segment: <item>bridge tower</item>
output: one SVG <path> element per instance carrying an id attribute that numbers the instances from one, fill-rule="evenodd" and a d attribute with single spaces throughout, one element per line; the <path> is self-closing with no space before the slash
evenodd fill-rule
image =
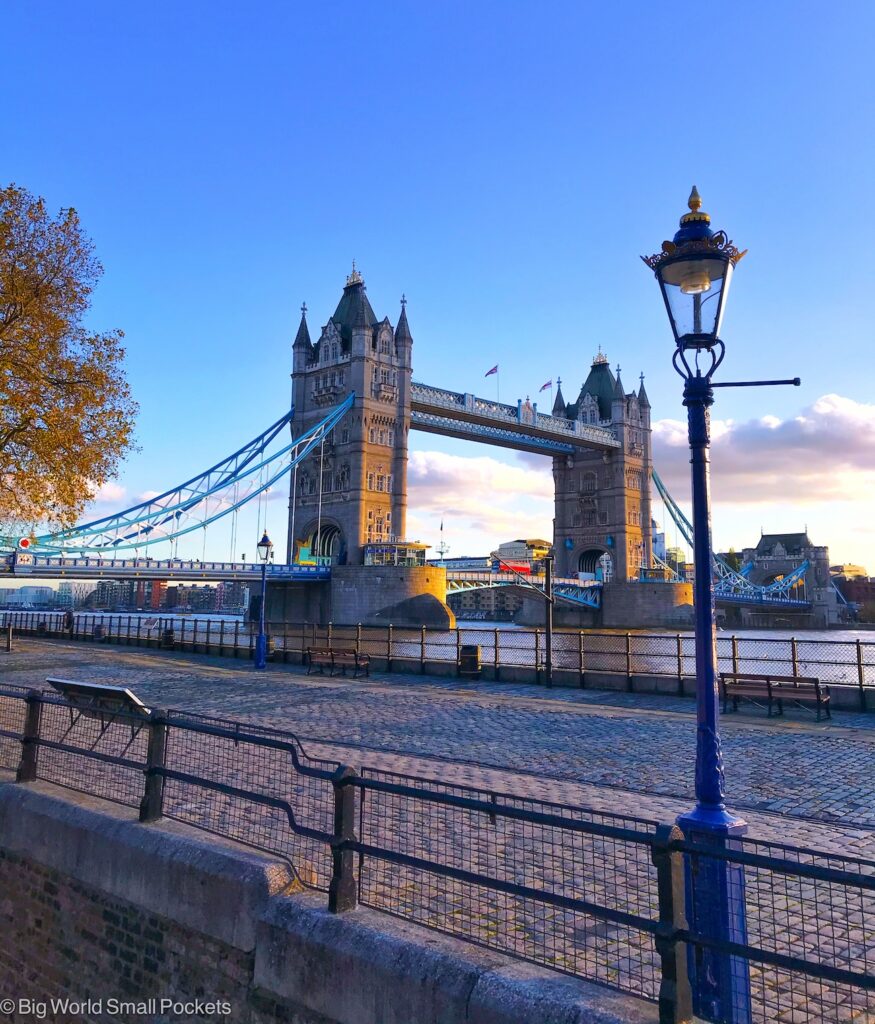
<path id="1" fill-rule="evenodd" d="M 342 565 L 362 565 L 364 544 L 404 539 L 406 526 L 407 459 L 413 343 L 408 324 L 404 297 L 397 326 L 393 328 L 387 316 L 378 321 L 367 296 L 364 280 L 354 264 L 337 307 L 315 343 L 311 343 L 305 305 L 293 347 L 292 398 L 295 413 L 291 428 L 293 438 L 322 419 L 352 391 L 356 395 L 354 406 L 329 437 L 323 448 L 317 448 L 292 476 L 289 505 L 288 562 L 317 560 Z"/>
<path id="2" fill-rule="evenodd" d="M 610 428 L 623 447 L 609 452 L 578 449 L 573 455 L 553 457 L 555 492 L 554 547 L 559 574 L 568 576 L 581 572 L 594 573 L 607 581 L 623 582 L 638 575 L 639 565 L 651 566 L 652 550 L 650 480 L 652 466 L 650 408 L 642 377 L 638 392 L 625 393 L 618 368 L 615 378 L 604 355 L 599 351 L 575 402 L 566 404 L 559 387 L 552 415 Z"/>

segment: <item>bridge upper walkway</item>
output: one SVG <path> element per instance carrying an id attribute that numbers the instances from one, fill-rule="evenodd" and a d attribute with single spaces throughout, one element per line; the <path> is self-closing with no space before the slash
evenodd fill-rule
<path id="1" fill-rule="evenodd" d="M 577 448 L 611 450 L 623 447 L 610 429 L 540 413 L 535 405 L 529 410 L 526 404 L 508 405 L 466 393 L 457 393 L 413 381 L 411 392 L 411 426 L 422 431 L 472 440 L 481 440 L 495 445 L 542 454 L 570 454 Z"/>

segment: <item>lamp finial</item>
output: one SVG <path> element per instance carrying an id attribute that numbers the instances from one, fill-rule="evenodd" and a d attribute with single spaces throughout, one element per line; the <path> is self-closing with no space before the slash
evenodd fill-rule
<path id="1" fill-rule="evenodd" d="M 696 186 L 693 185 L 688 201 L 688 206 L 691 211 L 696 212 L 702 207 L 702 201 Z"/>

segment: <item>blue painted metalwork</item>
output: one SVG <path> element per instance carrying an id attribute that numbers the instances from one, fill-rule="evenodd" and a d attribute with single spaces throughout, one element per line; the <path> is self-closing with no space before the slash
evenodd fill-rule
<path id="1" fill-rule="evenodd" d="M 153 543 L 169 541 L 206 527 L 232 513 L 266 491 L 304 459 L 340 421 L 352 407 L 356 396 L 352 393 L 321 421 L 298 438 L 265 456 L 266 449 L 291 420 L 293 410 L 239 451 L 185 483 L 126 510 L 61 532 L 36 536 L 31 550 L 47 553 L 82 552 L 104 550 L 138 550 Z M 5 538 L 6 550 L 15 546 L 12 538 Z M 228 491 L 236 488 L 233 499 L 228 497 Z"/>
<path id="2" fill-rule="evenodd" d="M 256 640 L 254 654 L 254 667 L 258 670 L 266 670 L 268 641 L 266 636 L 265 620 L 267 588 L 266 575 L 267 565 L 273 546 L 265 529 L 262 537 L 257 546 L 258 555 L 261 561 L 261 597 L 259 611 L 259 630 Z"/>
<path id="3" fill-rule="evenodd" d="M 715 595 L 721 602 L 740 604 L 781 604 L 786 607 L 803 609 L 812 607 L 808 600 L 791 597 L 791 593 L 805 577 L 811 564 L 806 560 L 792 572 L 768 585 L 755 585 L 747 578 L 753 567 L 749 562 L 740 572 L 735 570 L 723 559 L 713 551 L 711 560 Z M 668 491 L 657 472 L 652 470 L 653 482 L 664 501 L 668 512 L 687 544 L 692 548 L 694 531 L 691 524 Z"/>
<path id="4" fill-rule="evenodd" d="M 713 404 L 712 377 L 724 359 L 725 346 L 718 336 L 725 292 L 734 265 L 742 255 L 725 239 L 713 235 L 694 186 L 689 202 L 691 212 L 681 217 L 681 228 L 672 243 L 664 243 L 662 252 L 645 260 L 657 276 L 676 343 L 672 365 L 684 381 L 683 404 L 687 408 L 692 490 L 692 546 L 696 571 L 694 585 L 697 733 L 695 787 L 697 806 L 677 820 L 686 835 L 714 849 L 718 855 L 747 830 L 746 821 L 728 812 L 724 800 L 724 770 L 719 728 L 719 698 L 717 682 L 716 619 L 711 532 L 710 481 L 710 408 Z M 687 915 L 694 930 L 718 941 L 747 943 L 744 868 L 718 858 L 685 855 Z M 745 960 L 712 948 L 701 950 L 688 963 L 695 1015 L 722 1024 L 750 1024 L 752 1017 L 749 969 Z M 702 315 L 703 295 L 712 299 L 716 293 L 719 311 L 710 322 Z"/>
<path id="5" fill-rule="evenodd" d="M 573 445 L 563 441 L 512 430 L 499 426 L 480 424 L 441 415 L 411 410 L 411 428 L 444 435 L 459 437 L 507 446 L 522 450 L 529 450 L 551 455 L 564 455 L 571 454 L 576 450 Z"/>
<path id="6" fill-rule="evenodd" d="M 537 577 L 523 579 L 510 573 L 490 573 L 463 572 L 447 574 L 447 594 L 474 590 L 513 586 L 534 589 L 544 593 L 545 582 Z M 552 592 L 554 597 L 576 605 L 592 609 L 601 607 L 602 587 L 601 583 L 582 584 L 574 578 L 554 578 L 552 582 Z"/>
<path id="7" fill-rule="evenodd" d="M 256 582 L 261 567 L 256 563 L 140 558 L 127 559 L 104 557 L 99 553 L 83 557 L 63 557 L 36 555 L 26 564 L 22 564 L 14 552 L 0 557 L 0 575 L 45 579 L 95 579 L 108 578 L 123 579 L 152 578 L 164 580 L 177 579 L 200 580 L 239 580 Z M 268 580 L 314 582 L 330 580 L 330 566 L 271 564 L 266 567 Z"/>

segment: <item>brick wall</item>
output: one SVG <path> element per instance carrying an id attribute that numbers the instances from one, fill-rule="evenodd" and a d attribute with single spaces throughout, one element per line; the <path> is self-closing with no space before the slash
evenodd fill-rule
<path id="1" fill-rule="evenodd" d="M 655 1007 L 479 949 L 366 909 L 329 914 L 324 893 L 302 893 L 288 865 L 174 822 L 138 824 L 131 810 L 40 782 L 23 785 L 7 782 L 0 771 L 0 1020 L 23 1024 L 45 1019 L 60 1024 L 94 1024 L 190 1021 L 266 1024 L 520 1024 L 524 1021 L 559 1020 L 569 1024 L 656 1024 Z M 81 1006 L 66 1013 L 50 1000 L 74 999 Z M 36 1002 L 9 1010 L 3 1000 Z M 162 1008 L 162 998 L 186 1006 Z"/>
<path id="2" fill-rule="evenodd" d="M 66 998 L 85 1004 L 80 1012 L 67 1014 L 49 1005 L 47 1020 L 101 1024 L 109 1019 L 139 1021 L 176 1016 L 169 1007 L 161 1007 L 161 998 L 181 1003 L 224 1004 L 211 1013 L 209 1005 L 184 1017 L 192 1021 L 265 1023 L 282 1021 L 297 1024 L 320 1024 L 324 1020 L 254 987 L 254 950 L 245 951 L 104 893 L 26 858 L 0 850 L 0 981 L 0 997 L 33 1000 L 35 1004 Z M 113 1002 L 147 1003 L 148 1017 L 138 1013 L 111 1013 Z M 31 1024 L 37 1014 L 17 1011 L 1 1017 L 16 1024 Z"/>

